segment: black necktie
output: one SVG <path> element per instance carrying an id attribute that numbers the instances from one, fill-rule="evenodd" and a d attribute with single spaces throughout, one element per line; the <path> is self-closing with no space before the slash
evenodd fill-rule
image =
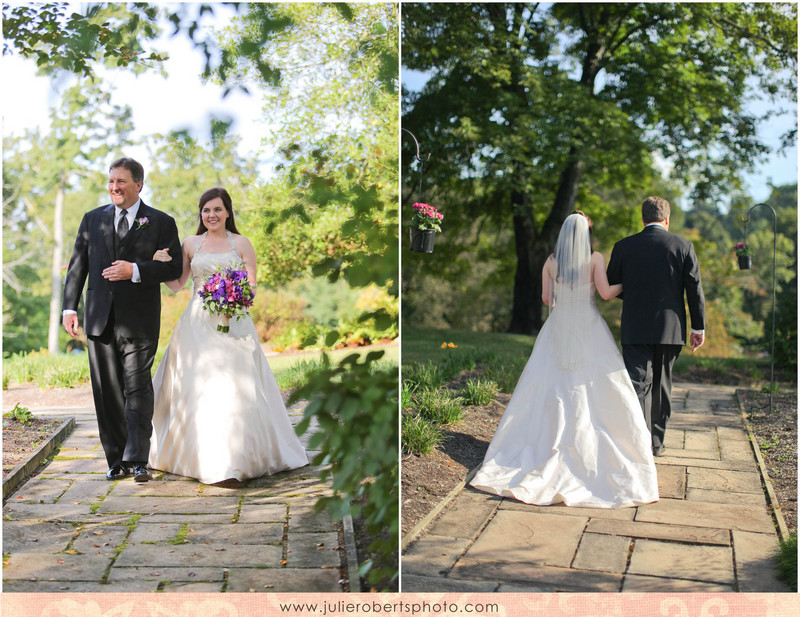
<path id="1" fill-rule="evenodd" d="M 125 237 L 129 230 L 129 226 L 127 218 L 127 213 L 123 211 L 123 213 L 119 220 L 117 228 L 117 235 L 120 241 Z"/>

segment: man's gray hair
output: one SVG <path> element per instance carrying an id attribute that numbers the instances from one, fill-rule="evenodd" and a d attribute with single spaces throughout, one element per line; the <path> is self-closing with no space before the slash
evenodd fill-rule
<path id="1" fill-rule="evenodd" d="M 652 196 L 646 199 L 642 205 L 642 218 L 645 225 L 652 223 L 665 221 L 670 215 L 670 206 L 668 201 L 662 197 Z"/>

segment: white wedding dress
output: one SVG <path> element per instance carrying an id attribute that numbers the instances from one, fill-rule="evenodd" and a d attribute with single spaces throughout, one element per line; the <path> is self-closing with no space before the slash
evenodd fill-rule
<path id="1" fill-rule="evenodd" d="M 230 479 L 246 480 L 308 465 L 306 453 L 291 424 L 277 384 L 261 349 L 256 329 L 250 316 L 231 320 L 228 334 L 217 331 L 218 319 L 207 311 L 196 292 L 217 267 L 234 263 L 243 270 L 244 266 L 228 232 L 230 251 L 223 253 L 203 253 L 201 242 L 191 262 L 193 292 L 188 306 L 178 321 L 168 347 L 153 379 L 155 402 L 149 464 L 151 468 L 198 479 L 207 485 Z"/>
<path id="2" fill-rule="evenodd" d="M 574 288 L 555 283 L 556 304 L 540 332 L 530 356 L 490 445 L 481 468 L 471 482 L 472 487 L 498 495 L 508 496 L 529 504 L 546 505 L 562 502 L 569 506 L 616 508 L 649 503 L 658 500 L 658 488 L 650 436 L 636 395 L 612 335 L 594 303 L 594 286 L 590 281 Z"/>

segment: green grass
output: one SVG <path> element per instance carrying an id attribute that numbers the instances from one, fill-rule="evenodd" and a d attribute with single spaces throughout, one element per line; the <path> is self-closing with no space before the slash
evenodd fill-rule
<path id="1" fill-rule="evenodd" d="M 439 444 L 442 438 L 441 430 L 439 426 L 417 415 L 409 414 L 403 414 L 401 422 L 401 440 L 402 452 L 426 455 Z"/>
<path id="2" fill-rule="evenodd" d="M 322 357 L 323 351 L 315 351 L 313 352 L 308 352 L 269 357 L 268 361 L 272 371 L 276 374 L 289 369 L 301 361 L 319 361 Z M 364 348 L 351 348 L 341 349 L 325 352 L 334 363 L 338 362 L 346 356 L 356 353 L 363 357 L 374 348 L 362 347 Z M 385 351 L 384 355 L 379 361 L 379 365 L 386 366 L 397 365 L 399 360 L 399 345 L 392 345 L 381 348 Z"/>
<path id="3" fill-rule="evenodd" d="M 777 557 L 778 578 L 789 586 L 793 592 L 797 592 L 797 580 L 798 572 L 797 567 L 798 537 L 796 532 L 789 536 L 789 539 L 781 544 Z"/>
<path id="4" fill-rule="evenodd" d="M 770 363 L 769 359 L 745 357 L 730 358 L 704 357 L 695 356 L 686 347 L 676 361 L 673 370 L 674 375 L 685 374 L 696 368 L 707 369 L 716 375 L 723 376 L 736 373 L 752 380 L 769 380 Z"/>
<path id="5" fill-rule="evenodd" d="M 416 384 L 421 388 L 439 388 L 463 371 L 479 371 L 485 381 L 493 381 L 499 390 L 508 393 L 512 392 L 530 355 L 535 337 L 502 333 L 489 333 L 452 330 L 412 329 L 408 328 L 403 331 L 402 352 L 402 379 L 404 383 Z M 442 342 L 453 342 L 457 348 L 441 347 Z"/>
<path id="6" fill-rule="evenodd" d="M 521 355 L 527 359 L 530 354 L 535 338 L 533 336 L 499 333 L 474 332 L 463 330 L 420 329 L 404 327 L 402 338 L 402 369 L 413 364 L 430 362 L 446 366 L 449 357 L 489 357 L 494 356 L 500 361 L 514 358 Z M 443 342 L 456 344 L 457 348 L 440 348 Z"/>
<path id="7" fill-rule="evenodd" d="M 42 388 L 63 387 L 75 387 L 89 382 L 88 353 L 51 356 L 45 352 L 33 352 L 26 354 L 15 354 L 3 361 L 3 380 L 4 390 L 11 383 L 33 383 Z M 281 389 L 296 388 L 303 384 L 309 372 L 319 366 L 323 351 L 277 356 L 267 359 Z M 384 346 L 385 354 L 376 364 L 376 370 L 386 370 L 399 365 L 399 345 Z M 371 350 L 370 348 L 337 349 L 327 353 L 334 363 L 355 352 L 363 357 Z M 153 375 L 163 357 L 166 347 L 158 349 L 152 370 Z"/>
<path id="8" fill-rule="evenodd" d="M 5 386 L 13 382 L 22 384 L 33 383 L 43 388 L 56 387 L 74 387 L 89 382 L 89 374 L 88 353 L 52 356 L 44 352 L 34 352 L 27 354 L 15 354 L 3 361 L 3 382 Z"/>

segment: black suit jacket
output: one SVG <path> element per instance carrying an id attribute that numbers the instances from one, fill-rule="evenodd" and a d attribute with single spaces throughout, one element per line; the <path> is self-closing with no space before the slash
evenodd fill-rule
<path id="1" fill-rule="evenodd" d="M 689 309 L 692 329 L 705 330 L 705 304 L 698 261 L 692 243 L 667 231 L 661 225 L 648 226 L 641 232 L 623 239 L 614 246 L 607 270 L 609 284 L 623 284 L 623 306 L 621 326 L 621 344 L 669 344 L 682 345 L 686 343 L 686 313 L 684 299 L 685 294 Z"/>
<path id="2" fill-rule="evenodd" d="M 111 204 L 86 212 L 80 225 L 66 277 L 63 298 L 63 309 L 77 310 L 83 288 L 88 276 L 88 284 L 85 308 L 84 329 L 88 336 L 99 336 L 103 332 L 113 311 L 115 331 L 124 337 L 157 339 L 159 335 L 161 304 L 160 286 L 162 282 L 179 278 L 182 272 L 182 253 L 175 222 L 172 217 L 141 202 L 136 221 L 117 249 L 115 245 L 116 233 L 114 229 L 115 207 Z M 122 281 L 110 281 L 102 277 L 102 271 L 117 259 L 137 263 L 142 282 Z M 171 262 L 159 262 L 152 259 L 156 250 L 168 247 L 172 258 Z M 146 217 L 149 222 L 140 227 L 138 221 Z"/>

